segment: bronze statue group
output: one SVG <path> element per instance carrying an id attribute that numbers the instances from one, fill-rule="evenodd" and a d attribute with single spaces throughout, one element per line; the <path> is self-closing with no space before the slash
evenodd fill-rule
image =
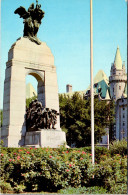
<path id="1" fill-rule="evenodd" d="M 51 109 L 47 108 L 45 108 L 43 107 L 41 102 L 40 102 L 36 99 L 37 100 L 33 100 L 29 105 L 29 108 L 27 108 L 26 113 L 26 127 L 27 131 L 36 131 L 40 129 L 55 129 L 55 126 L 57 122 L 57 115 L 59 115 L 56 110 Z"/>

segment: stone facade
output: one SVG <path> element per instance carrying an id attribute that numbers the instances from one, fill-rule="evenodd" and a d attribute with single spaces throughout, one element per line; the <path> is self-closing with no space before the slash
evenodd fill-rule
<path id="1" fill-rule="evenodd" d="M 116 139 L 120 140 L 127 137 L 127 98 L 121 97 L 123 98 L 118 99 L 116 103 Z"/>
<path id="2" fill-rule="evenodd" d="M 4 87 L 4 92 L 3 115 L 3 125 L 1 135 L 6 147 L 16 147 L 24 145 L 24 139 L 26 132 L 25 118 L 26 106 L 25 102 L 26 100 L 26 95 L 25 91 L 26 88 L 25 79 L 27 75 L 32 75 L 37 79 L 38 85 L 38 100 L 42 102 L 43 106 L 51 109 L 55 109 L 59 113 L 59 107 L 58 88 L 56 70 L 54 63 L 54 57 L 49 47 L 43 41 L 41 45 L 35 44 L 28 39 L 22 37 L 15 42 L 9 51 L 8 56 L 8 62 L 6 63 L 6 67 Z M 60 126 L 60 120 L 58 115 L 56 127 L 57 131 L 61 131 Z"/>
<path id="3" fill-rule="evenodd" d="M 111 99 L 114 99 L 115 101 L 116 107 L 115 114 L 116 112 L 115 120 L 116 124 L 115 125 L 115 138 L 119 140 L 120 140 L 126 137 L 127 135 L 127 105 L 126 90 L 127 76 L 125 68 L 125 63 L 122 63 L 122 61 L 119 48 L 118 46 L 117 49 L 114 62 L 111 67 L 110 75 L 109 79 L 110 89 L 110 93 Z"/>

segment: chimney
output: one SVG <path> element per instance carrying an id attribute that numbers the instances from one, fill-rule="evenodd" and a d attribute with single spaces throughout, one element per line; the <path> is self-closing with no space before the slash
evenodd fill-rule
<path id="1" fill-rule="evenodd" d="M 66 93 L 72 92 L 72 85 L 67 84 L 66 87 Z"/>

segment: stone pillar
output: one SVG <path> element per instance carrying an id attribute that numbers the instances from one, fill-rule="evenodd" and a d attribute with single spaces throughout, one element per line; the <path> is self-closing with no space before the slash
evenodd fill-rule
<path id="1" fill-rule="evenodd" d="M 26 100 L 26 96 L 25 92 L 26 87 L 25 78 L 28 74 L 33 76 L 37 79 L 38 83 L 38 100 L 42 102 L 43 106 L 59 111 L 58 87 L 57 82 L 56 68 L 54 64 L 54 57 L 49 47 L 43 41 L 40 46 L 30 41 L 29 39 L 22 37 L 15 42 L 12 46 L 10 50 L 9 49 L 8 61 L 6 65 L 6 69 L 4 87 L 4 95 L 3 116 L 3 120 L 2 135 L 1 139 L 5 142 L 5 146 L 12 147 L 16 147 L 24 145 L 24 137 L 26 132 L 25 119 L 25 114 L 26 110 L 25 106 Z M 60 119 L 58 115 L 58 122 L 57 120 L 56 130 L 60 130 Z"/>
<path id="2" fill-rule="evenodd" d="M 45 107 L 50 108 L 52 108 L 59 112 L 59 101 L 58 94 L 57 81 L 57 77 L 55 69 L 52 69 L 52 71 L 46 71 L 45 74 Z M 60 119 L 59 119 L 60 117 L 58 116 L 58 121 L 56 125 L 56 129 L 59 130 L 60 130 Z"/>
<path id="3" fill-rule="evenodd" d="M 25 112 L 25 71 L 19 63 L 15 61 L 12 60 L 7 62 L 6 67 L 5 77 L 4 86 L 4 94 L 3 113 L 3 125 L 1 135 L 3 140 L 5 144 L 5 146 L 18 147 L 21 143 L 21 136 L 25 130 L 24 122 Z"/>

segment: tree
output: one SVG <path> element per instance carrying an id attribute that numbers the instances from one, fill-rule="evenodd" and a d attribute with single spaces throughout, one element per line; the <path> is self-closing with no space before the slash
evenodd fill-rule
<path id="1" fill-rule="evenodd" d="M 31 98 L 27 98 L 26 101 L 26 107 L 28 108 L 30 103 L 31 103 L 33 99 L 34 101 L 37 97 L 38 96 L 34 96 Z"/>
<path id="2" fill-rule="evenodd" d="M 79 94 L 80 93 L 76 93 L 71 97 L 65 95 L 61 95 L 59 96 L 60 108 L 60 123 L 61 127 L 66 133 L 68 145 L 73 145 L 73 144 L 77 147 L 81 147 L 92 144 L 91 143 L 91 112 L 90 107 L 91 107 L 90 103 L 90 99 L 86 100 L 82 98 Z M 94 101 L 95 109 L 95 143 L 96 143 L 100 140 L 102 136 L 106 134 L 105 127 L 110 125 L 111 122 L 112 124 L 113 119 L 113 115 L 114 107 L 110 108 L 110 104 L 105 101 L 100 101 L 96 98 Z M 111 120 L 112 121 L 108 120 L 108 115 Z"/>

